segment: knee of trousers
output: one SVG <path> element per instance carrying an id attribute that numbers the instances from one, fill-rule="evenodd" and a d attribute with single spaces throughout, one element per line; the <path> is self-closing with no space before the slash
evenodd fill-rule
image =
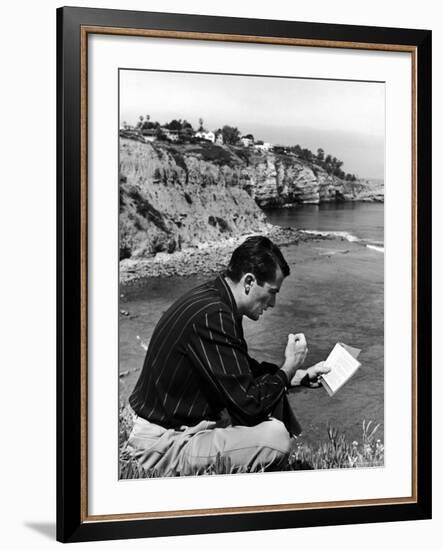
<path id="1" fill-rule="evenodd" d="M 283 423 L 276 419 L 272 418 L 260 424 L 260 444 L 264 447 L 271 448 L 278 451 L 282 454 L 285 455 L 289 454 L 291 445 L 291 440 L 290 435 Z"/>

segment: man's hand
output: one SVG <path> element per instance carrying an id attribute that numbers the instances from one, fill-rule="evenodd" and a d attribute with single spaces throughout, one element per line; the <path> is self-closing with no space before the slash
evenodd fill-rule
<path id="1" fill-rule="evenodd" d="M 325 361 L 322 361 L 312 366 L 307 369 L 298 369 L 291 380 L 291 386 L 298 386 L 306 375 L 307 373 L 310 381 L 315 381 L 321 374 L 325 374 L 331 371 L 330 367 L 325 366 Z"/>
<path id="2" fill-rule="evenodd" d="M 288 334 L 288 342 L 285 351 L 285 360 L 281 368 L 286 373 L 288 380 L 292 380 L 298 368 L 302 366 L 308 352 L 307 343 L 304 334 L 301 333 L 297 334 Z"/>

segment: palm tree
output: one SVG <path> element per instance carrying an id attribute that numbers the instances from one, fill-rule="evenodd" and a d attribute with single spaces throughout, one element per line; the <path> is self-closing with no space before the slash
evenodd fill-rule
<path id="1" fill-rule="evenodd" d="M 141 131 L 143 126 L 144 118 L 141 114 L 139 117 L 139 121 L 137 122 L 136 129 L 140 131 Z"/>

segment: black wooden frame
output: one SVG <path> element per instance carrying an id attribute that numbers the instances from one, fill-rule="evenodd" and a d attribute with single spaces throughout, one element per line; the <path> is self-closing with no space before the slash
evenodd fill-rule
<path id="1" fill-rule="evenodd" d="M 57 311 L 57 539 L 64 542 L 287 528 L 310 526 L 426 519 L 431 517 L 431 186 L 431 31 L 421 30 L 337 25 L 219 17 L 82 8 L 58 8 L 57 16 Z M 371 44 L 412 46 L 416 48 L 416 172 L 417 184 L 415 200 L 417 237 L 415 250 L 416 270 L 416 351 L 418 368 L 416 381 L 417 477 L 416 502 L 326 508 L 215 514 L 130 520 L 86 521 L 82 518 L 80 485 L 82 448 L 81 439 L 81 299 L 81 164 L 80 26 L 91 26 L 285 38 Z"/>

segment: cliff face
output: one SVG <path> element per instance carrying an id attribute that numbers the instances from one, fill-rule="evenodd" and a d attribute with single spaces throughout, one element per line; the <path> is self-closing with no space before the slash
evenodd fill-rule
<path id="1" fill-rule="evenodd" d="M 322 202 L 361 201 L 378 201 L 383 202 L 384 196 L 383 184 L 379 182 L 372 183 L 366 180 L 346 181 L 329 174 L 321 167 L 313 164 L 304 162 L 294 157 L 271 154 L 255 159 L 251 166 L 244 170 L 244 178 L 248 180 L 248 185 L 257 203 L 261 208 L 272 207 L 280 207 L 295 204 L 318 204 Z"/>
<path id="2" fill-rule="evenodd" d="M 288 205 L 351 200 L 383 200 L 383 189 L 362 181 L 348 182 L 327 174 L 321 167 L 304 162 L 294 156 L 263 153 L 232 147 L 221 147 L 210 144 L 184 145 L 149 144 L 120 137 L 120 258 L 152 256 L 158 252 L 171 252 L 188 246 L 264 230 L 266 221 L 262 208 Z"/>
<path id="3" fill-rule="evenodd" d="M 192 154 L 183 156 L 172 150 L 168 150 L 130 140 L 120 139 L 120 258 L 149 256 L 161 252 L 172 252 L 182 247 L 250 232 L 260 231 L 264 228 L 265 217 L 251 195 L 239 185 L 236 170 L 227 165 L 219 165 L 203 160 Z"/>

